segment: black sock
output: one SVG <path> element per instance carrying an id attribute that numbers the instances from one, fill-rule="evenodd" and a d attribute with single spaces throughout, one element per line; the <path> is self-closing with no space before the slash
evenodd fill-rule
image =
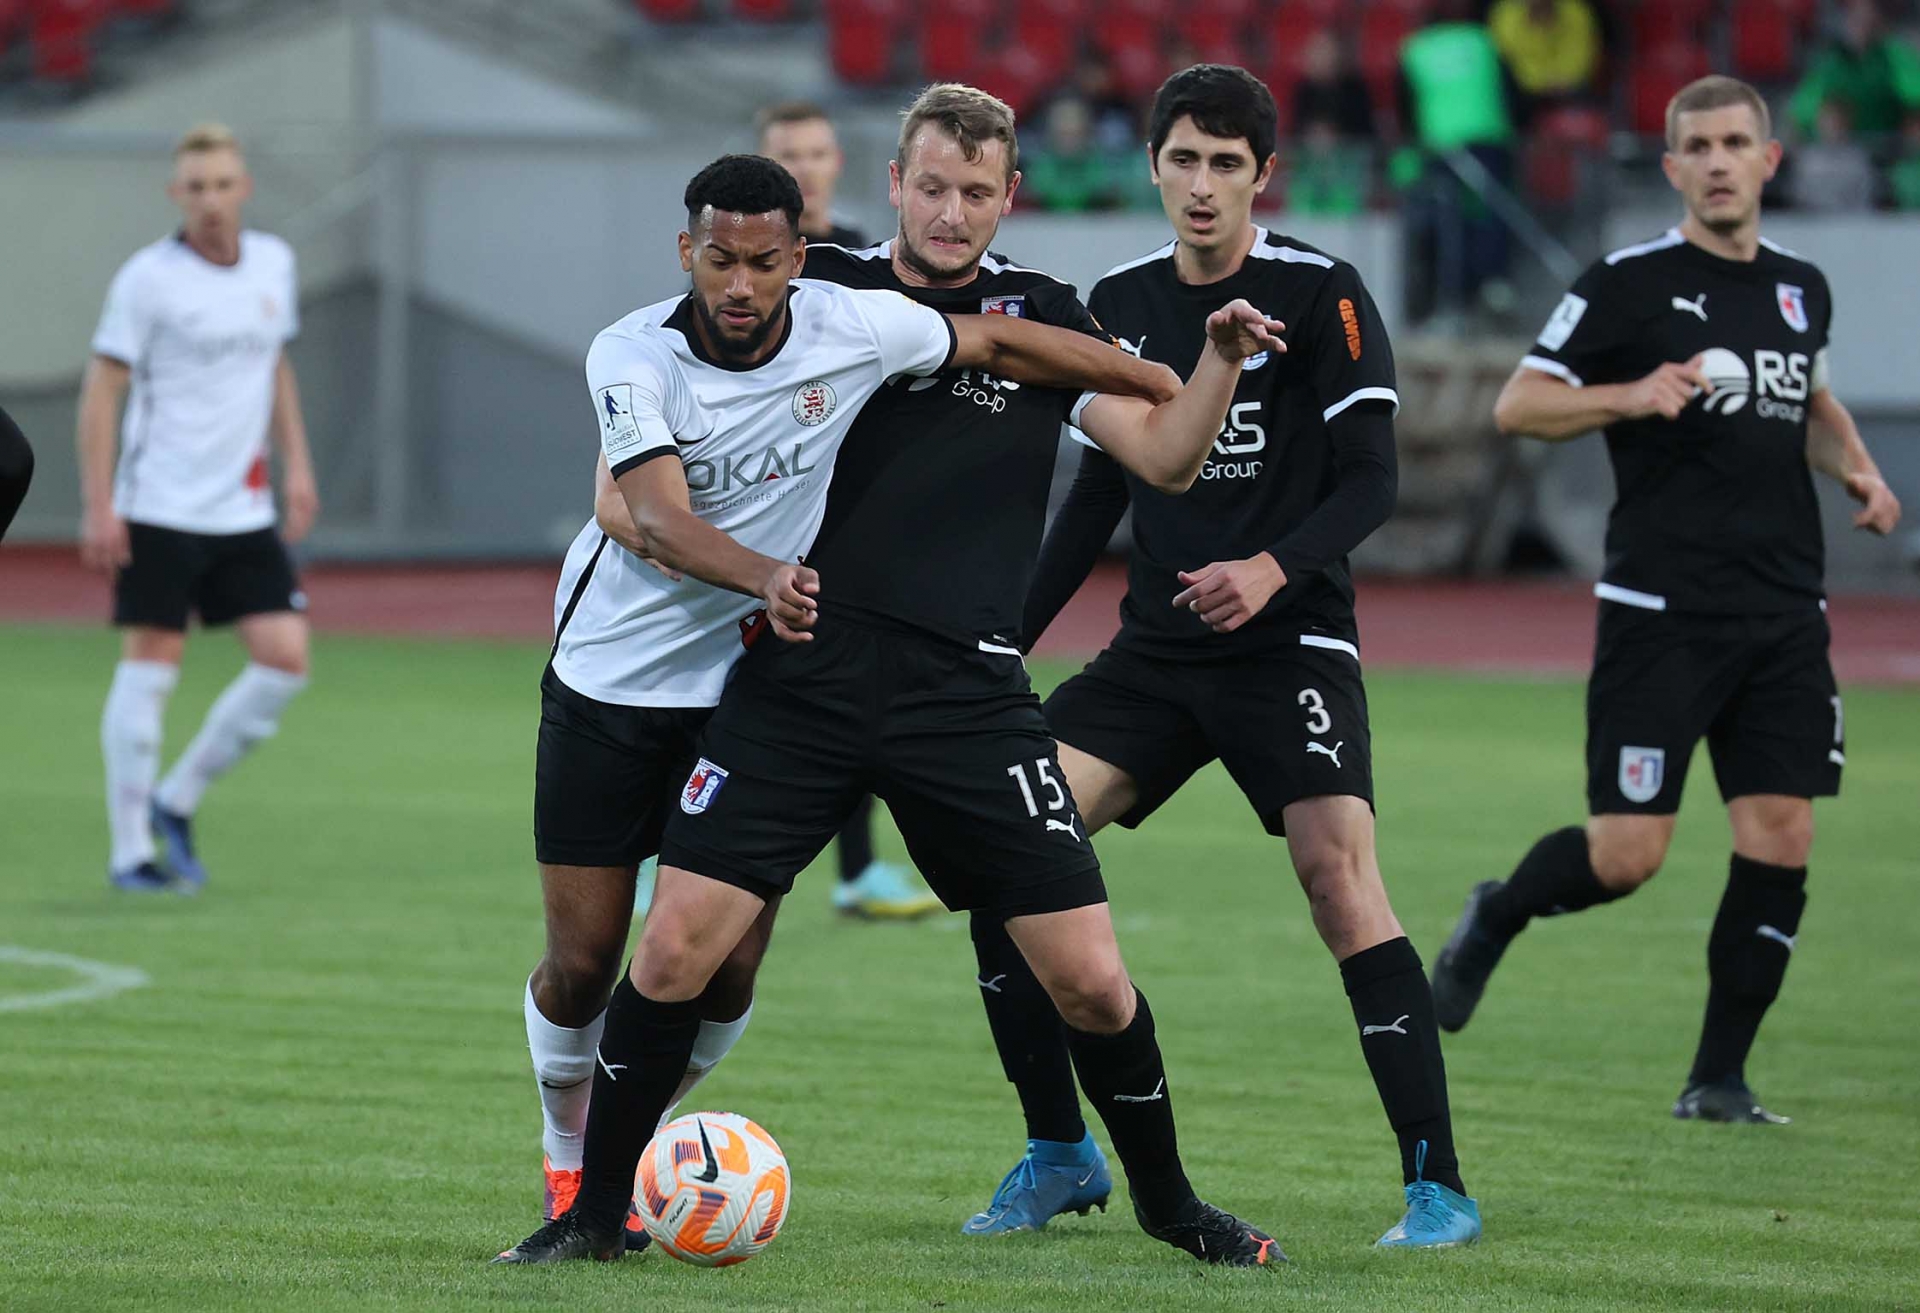
<path id="1" fill-rule="evenodd" d="M 1519 933 L 1531 918 L 1577 911 L 1614 900 L 1622 895 L 1603 886 L 1592 871 L 1585 828 L 1575 826 L 1555 831 L 1536 843 L 1503 886 L 1483 901 L 1482 907 L 1491 929 L 1510 935 Z"/>
<path id="2" fill-rule="evenodd" d="M 1764 1015 L 1780 990 L 1805 903 L 1806 868 L 1785 868 L 1735 855 L 1731 859 L 1729 879 L 1710 936 L 1708 950 L 1710 985 L 1701 1038 L 1690 1077 L 1691 1085 L 1731 1079 L 1744 1080 L 1744 1064 Z"/>
<path id="3" fill-rule="evenodd" d="M 846 883 L 855 879 L 874 861 L 874 854 L 871 829 L 872 825 L 873 799 L 871 795 L 863 795 L 838 834 L 837 852 L 840 882 Z"/>
<path id="4" fill-rule="evenodd" d="M 971 925 L 978 966 L 978 982 L 993 1038 L 1008 1080 L 1015 1086 L 1022 1107 L 1028 1139 L 1078 1143 L 1086 1135 L 1064 1025 L 1056 1009 L 999 920 L 975 912 Z"/>
<path id="5" fill-rule="evenodd" d="M 1404 935 L 1356 953 L 1340 963 L 1341 976 L 1361 1033 L 1361 1045 L 1386 1115 L 1399 1143 L 1404 1183 L 1415 1180 L 1418 1145 L 1426 1143 L 1425 1160 L 1419 1174 L 1464 1195 L 1452 1133 L 1445 1069 L 1430 987 L 1418 954 Z"/>
<path id="6" fill-rule="evenodd" d="M 612 994 L 599 1047 L 584 1143 L 584 1171 L 576 1208 L 592 1224 L 606 1230 L 623 1226 L 633 1193 L 638 1162 L 687 1067 L 700 1026 L 698 999 L 663 1004 L 639 994 L 624 971 Z"/>
<path id="7" fill-rule="evenodd" d="M 1103 1121 L 1110 1141 L 1124 1168 L 1134 1204 L 1148 1220 L 1161 1224 L 1175 1217 L 1195 1197 L 1179 1158 L 1175 1125 L 1165 1072 L 1148 1003 L 1136 988 L 1136 1016 L 1124 1031 L 1109 1035 L 1093 1034 L 1065 1026 L 1074 1065 L 1088 1098 Z"/>

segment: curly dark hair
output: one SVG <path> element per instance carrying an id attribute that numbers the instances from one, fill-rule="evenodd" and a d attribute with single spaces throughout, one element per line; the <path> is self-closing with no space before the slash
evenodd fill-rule
<path id="1" fill-rule="evenodd" d="M 760 214 L 776 211 L 785 212 L 791 231 L 797 235 L 804 202 L 798 183 L 784 167 L 765 156 L 729 153 L 703 168 L 688 184 L 684 194 L 689 231 L 696 231 L 706 209 L 743 214 Z"/>

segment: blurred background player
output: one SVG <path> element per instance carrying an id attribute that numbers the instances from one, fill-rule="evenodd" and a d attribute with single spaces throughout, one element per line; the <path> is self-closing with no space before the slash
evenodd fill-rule
<path id="1" fill-rule="evenodd" d="M 85 562 L 114 575 L 114 622 L 123 632 L 122 651 L 100 723 L 111 837 L 110 880 L 125 890 L 197 889 L 207 876 L 194 851 L 190 822 L 208 786 L 275 730 L 286 706 L 307 682 L 309 639 L 303 596 L 275 520 L 268 437 L 281 455 L 287 541 L 297 541 L 310 530 L 320 508 L 293 368 L 283 349 L 298 331 L 297 284 L 293 252 L 282 239 L 241 227 L 253 185 L 237 141 L 224 126 L 204 124 L 178 142 L 168 194 L 183 214 L 180 231 L 135 253 L 113 279 L 82 386 L 78 423 Z M 178 677 L 190 615 L 208 627 L 235 625 L 250 661 L 215 701 L 198 733 L 156 790 L 164 709 Z M 114 429 L 127 399 L 118 466 Z M 164 866 L 156 859 L 155 832 L 165 845 Z"/>
<path id="2" fill-rule="evenodd" d="M 1347 555 L 1391 515 L 1397 485 L 1393 419 L 1398 403 L 1392 351 L 1372 301 L 1353 266 L 1254 225 L 1250 209 L 1276 168 L 1277 109 L 1265 85 L 1241 68 L 1202 64 L 1174 75 L 1158 92 L 1151 116 L 1149 160 L 1176 240 L 1107 274 L 1093 289 L 1089 309 L 1119 339 L 1182 373 L 1204 347 L 1207 310 L 1223 298 L 1243 297 L 1288 326 L 1286 351 L 1247 360 L 1225 425 L 1193 491 L 1169 498 L 1090 450 L 1044 545 L 1022 622 L 1030 647 L 1083 582 L 1131 502 L 1135 537 L 1119 634 L 1097 660 L 1054 692 L 1045 706 L 1072 792 L 1092 833 L 1114 821 L 1134 828 L 1210 761 L 1221 759 L 1271 835 L 1284 836 L 1319 934 L 1338 961 L 1369 1067 L 1401 1151 L 1408 1212 L 1380 1243 L 1418 1248 L 1471 1242 L 1481 1233 L 1478 1212 L 1459 1177 L 1439 1038 L 1421 961 L 1392 911 L 1375 855 L 1370 735 Z M 973 925 L 983 1002 L 1006 1070 L 1026 1113 L 1030 1147 L 969 1233 L 1041 1228 L 1055 1213 L 1085 1207 L 1083 1180 L 1102 1162 L 1081 1115 L 1058 1019 L 1001 926 L 976 915 Z"/>
<path id="3" fill-rule="evenodd" d="M 813 102 L 797 101 L 768 106 L 756 115 L 760 153 L 780 163 L 799 183 L 804 203 L 800 233 L 807 241 L 857 249 L 868 246 L 867 235 L 833 215 L 834 200 L 845 159 L 827 111 Z M 872 835 L 873 798 L 864 798 L 837 837 L 838 881 L 832 895 L 834 908 L 849 917 L 880 919 L 918 918 L 940 910 L 939 901 L 911 867 L 876 859 Z"/>
<path id="4" fill-rule="evenodd" d="M 1558 442 L 1603 427 L 1619 493 L 1610 515 L 1594 661 L 1588 692 L 1588 822 L 1541 838 L 1507 881 L 1477 884 L 1433 974 L 1441 1024 L 1451 1031 L 1466 1025 L 1501 954 L 1532 918 L 1578 911 L 1632 894 L 1663 865 L 1691 754 L 1705 736 L 1734 837 L 1729 877 L 1708 942 L 1709 993 L 1697 1055 L 1673 1115 L 1714 1121 L 1784 1123 L 1758 1104 L 1745 1079 L 1745 1061 L 1797 943 L 1813 831 L 1813 798 L 1837 795 L 1844 760 L 1843 711 L 1828 653 L 1823 536 L 1810 469 L 1832 476 L 1863 506 L 1854 525 L 1886 535 L 1901 512 L 1832 386 L 1827 350 L 1834 306 L 1821 270 L 1760 236 L 1761 192 L 1782 159 L 1763 99 L 1748 84 L 1716 75 L 1688 85 L 1668 104 L 1665 173 L 1686 207 L 1682 223 L 1659 238 L 1610 253 L 1577 279 L 1500 395 L 1495 417 L 1502 431 Z"/>
<path id="5" fill-rule="evenodd" d="M 4 408 L 0 408 L 0 539 L 2 539 L 24 499 L 31 481 L 34 467 L 33 451 L 24 434 Z"/>

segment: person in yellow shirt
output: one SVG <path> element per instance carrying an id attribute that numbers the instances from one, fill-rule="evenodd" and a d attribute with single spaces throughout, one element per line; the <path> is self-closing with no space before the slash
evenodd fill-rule
<path id="1" fill-rule="evenodd" d="M 1592 88 L 1603 50 L 1602 31 L 1599 18 L 1588 0 L 1497 0 L 1488 11 L 1487 22 L 1494 43 L 1530 109 L 1542 101 L 1579 96 Z"/>

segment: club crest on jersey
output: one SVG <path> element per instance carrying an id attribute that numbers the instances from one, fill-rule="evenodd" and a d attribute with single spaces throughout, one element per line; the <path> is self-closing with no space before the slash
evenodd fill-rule
<path id="1" fill-rule="evenodd" d="M 793 394 L 792 411 L 795 420 L 803 426 L 812 427 L 823 423 L 836 411 L 837 397 L 831 385 L 824 380 L 816 379 L 801 384 Z"/>
<path id="2" fill-rule="evenodd" d="M 1804 333 L 1808 331 L 1809 323 L 1806 311 L 1803 287 L 1779 282 L 1776 286 L 1776 300 L 1784 321 L 1797 332 Z"/>
<path id="3" fill-rule="evenodd" d="M 1254 355 L 1247 357 L 1243 360 L 1242 367 L 1243 372 L 1257 370 L 1265 365 L 1270 358 L 1270 351 L 1262 350 Z"/>
<path id="4" fill-rule="evenodd" d="M 996 314 L 1011 317 L 1025 318 L 1023 295 L 983 297 L 980 313 L 989 315 Z"/>
<path id="5" fill-rule="evenodd" d="M 706 812 L 729 777 L 728 771 L 701 757 L 682 791 L 679 801 L 680 809 L 691 816 Z"/>
<path id="6" fill-rule="evenodd" d="M 1642 804 L 1650 802 L 1658 795 L 1664 780 L 1665 749 L 1628 746 L 1621 749 L 1618 782 L 1620 791 L 1629 801 Z"/>

